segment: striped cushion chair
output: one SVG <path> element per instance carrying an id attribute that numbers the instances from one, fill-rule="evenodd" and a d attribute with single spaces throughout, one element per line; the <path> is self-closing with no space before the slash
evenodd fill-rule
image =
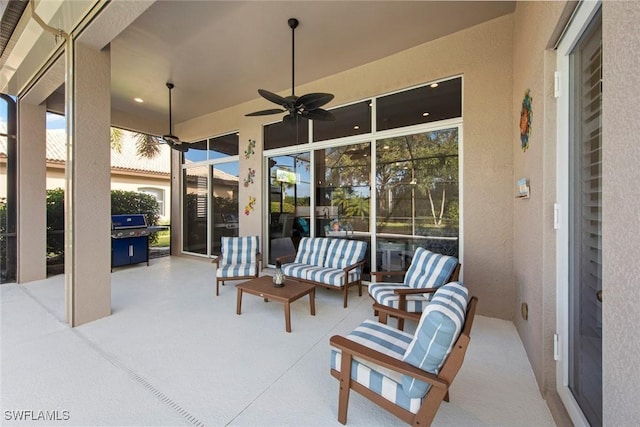
<path id="1" fill-rule="evenodd" d="M 340 381 L 338 412 L 338 422 L 346 424 L 349 393 L 352 389 L 412 425 L 429 426 L 443 400 L 448 401 L 448 389 L 462 364 L 466 349 L 478 299 L 474 297 L 468 302 L 468 290 L 458 282 L 451 282 L 439 288 L 423 312 L 414 336 L 379 322 L 367 320 L 346 336 L 334 336 L 330 339 L 331 349 L 331 374 Z"/>
<path id="2" fill-rule="evenodd" d="M 288 277 L 306 280 L 308 277 L 308 272 L 313 269 L 324 264 L 329 244 L 329 239 L 321 238 L 317 238 L 303 237 L 300 242 L 293 262 L 283 263 L 282 268 L 282 272 Z M 279 261 L 284 261 L 287 257 L 282 257 Z"/>
<path id="3" fill-rule="evenodd" d="M 354 286 L 358 287 L 359 296 L 362 296 L 362 282 L 361 278 L 367 246 L 367 242 L 358 240 L 340 239 L 328 239 L 329 243 L 324 264 L 308 271 L 307 279 L 313 282 L 324 284 L 330 289 L 343 290 L 343 305 L 346 309 L 348 301 L 348 291 L 350 287 Z"/>
<path id="4" fill-rule="evenodd" d="M 259 250 L 259 240 L 258 236 L 249 236 L 247 237 L 221 237 L 221 255 L 212 261 L 217 265 L 216 274 L 216 296 L 219 296 L 219 283 L 224 284 L 224 280 L 233 280 L 248 279 L 258 277 L 260 264 L 262 259 Z"/>
<path id="5" fill-rule="evenodd" d="M 409 318 L 417 320 L 430 300 L 433 293 L 437 288 L 450 281 L 457 280 L 460 266 L 457 258 L 435 253 L 420 247 L 415 250 L 408 272 L 371 272 L 378 279 L 388 276 L 405 274 L 403 283 L 378 282 L 369 285 L 368 290 L 370 295 L 374 300 L 374 311 L 379 317 L 379 322 L 386 323 L 389 314 L 398 318 L 398 329 L 402 330 L 404 326 L 404 319 Z"/>

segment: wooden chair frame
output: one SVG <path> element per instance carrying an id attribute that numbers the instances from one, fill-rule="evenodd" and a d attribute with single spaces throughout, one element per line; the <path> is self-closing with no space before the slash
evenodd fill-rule
<path id="1" fill-rule="evenodd" d="M 341 350 L 341 366 L 340 371 L 331 368 L 331 375 L 339 380 L 338 421 L 342 424 L 346 424 L 347 418 L 349 395 L 351 389 L 377 404 L 412 426 L 430 426 L 443 400 L 449 401 L 449 388 L 463 363 L 465 354 L 470 341 L 470 334 L 478 301 L 476 297 L 472 297 L 468 305 L 463 329 L 441 369 L 437 376 L 414 366 L 338 335 L 331 337 L 330 345 Z M 410 412 L 390 401 L 366 387 L 351 379 L 351 364 L 354 357 L 370 361 L 380 366 L 415 378 L 428 383 L 432 386 L 423 399 L 421 406 L 416 414 Z"/>
<path id="2" fill-rule="evenodd" d="M 250 279 L 258 277 L 261 270 L 262 255 L 259 251 L 256 255 L 256 270 L 254 275 L 249 276 L 245 276 L 225 277 L 223 278 L 216 276 L 216 296 L 219 296 L 219 285 L 221 282 L 224 287 L 224 282 L 228 280 L 237 280 Z M 218 268 L 223 258 L 222 253 L 212 260 L 212 264 L 216 264 L 216 268 Z"/>
<path id="3" fill-rule="evenodd" d="M 418 294 L 433 293 L 437 290 L 434 288 L 415 288 L 405 289 L 395 289 L 394 293 L 399 296 L 398 308 L 386 306 L 374 301 L 373 307 L 375 316 L 378 316 L 380 323 L 387 324 L 388 316 L 396 317 L 398 321 L 397 328 L 404 331 L 404 319 L 419 321 L 422 312 L 410 312 L 406 310 L 406 299 L 407 295 Z M 375 282 L 382 281 L 384 276 L 404 276 L 407 271 L 391 271 L 389 272 L 371 272 L 371 276 L 377 277 Z M 459 273 L 461 269 L 461 265 L 459 262 L 446 282 L 457 281 L 459 277 Z"/>

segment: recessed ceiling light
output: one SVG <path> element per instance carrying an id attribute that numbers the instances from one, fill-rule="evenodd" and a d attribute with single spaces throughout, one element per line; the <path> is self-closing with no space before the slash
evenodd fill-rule
<path id="1" fill-rule="evenodd" d="M 438 87 L 438 83 L 433 83 L 429 86 L 432 88 L 434 88 Z"/>
<path id="2" fill-rule="evenodd" d="M 358 130 L 360 127 L 357 125 L 356 124 L 353 128 L 353 129 Z"/>
<path id="3" fill-rule="evenodd" d="M 425 117 L 429 116 L 430 113 L 428 112 L 424 112 L 422 115 Z"/>
<path id="4" fill-rule="evenodd" d="M 134 101 L 138 103 L 143 103 L 144 101 L 144 100 L 138 97 L 134 98 Z"/>

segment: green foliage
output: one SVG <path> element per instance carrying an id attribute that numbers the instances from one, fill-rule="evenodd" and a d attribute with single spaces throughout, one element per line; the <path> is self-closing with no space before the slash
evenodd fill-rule
<path id="1" fill-rule="evenodd" d="M 47 234 L 47 253 L 52 254 L 64 254 L 64 191 L 61 187 L 56 189 L 47 190 L 46 195 Z"/>
<path id="2" fill-rule="evenodd" d="M 159 213 L 159 206 L 157 200 L 152 195 L 132 191 L 112 190 L 111 193 L 111 215 L 124 214 L 135 214 L 133 213 L 145 214 L 147 225 L 157 225 L 160 216 Z"/>
<path id="3" fill-rule="evenodd" d="M 147 134 L 138 133 L 136 136 L 136 153 L 140 158 L 144 158 L 151 159 L 157 156 L 160 152 L 159 144 L 159 140 L 155 137 Z"/>
<path id="4" fill-rule="evenodd" d="M 123 133 L 122 129 L 113 127 L 111 127 L 110 130 L 110 139 L 111 149 L 119 153 L 123 152 L 122 151 L 122 139 Z"/>

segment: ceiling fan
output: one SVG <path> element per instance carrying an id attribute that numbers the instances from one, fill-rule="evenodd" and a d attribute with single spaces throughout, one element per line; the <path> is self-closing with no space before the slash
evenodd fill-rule
<path id="1" fill-rule="evenodd" d="M 258 89 L 258 93 L 264 98 L 276 104 L 280 105 L 283 109 L 278 108 L 263 110 L 247 114 L 245 116 L 258 116 L 276 114 L 285 112 L 289 113 L 283 117 L 283 122 L 288 123 L 295 123 L 300 117 L 310 120 L 331 121 L 335 120 L 335 116 L 330 112 L 320 108 L 329 102 L 334 98 L 334 94 L 324 93 L 310 93 L 297 97 L 294 92 L 295 86 L 295 30 L 300 22 L 294 18 L 290 18 L 287 23 L 292 30 L 292 95 L 284 97 L 263 89 Z"/>
<path id="2" fill-rule="evenodd" d="M 172 120 L 172 109 L 171 92 L 174 87 L 174 83 L 167 82 L 166 85 L 169 90 L 169 134 L 163 135 L 161 139 L 165 141 L 165 143 L 174 149 L 181 152 L 185 152 L 189 149 L 177 136 L 173 135 Z"/>

